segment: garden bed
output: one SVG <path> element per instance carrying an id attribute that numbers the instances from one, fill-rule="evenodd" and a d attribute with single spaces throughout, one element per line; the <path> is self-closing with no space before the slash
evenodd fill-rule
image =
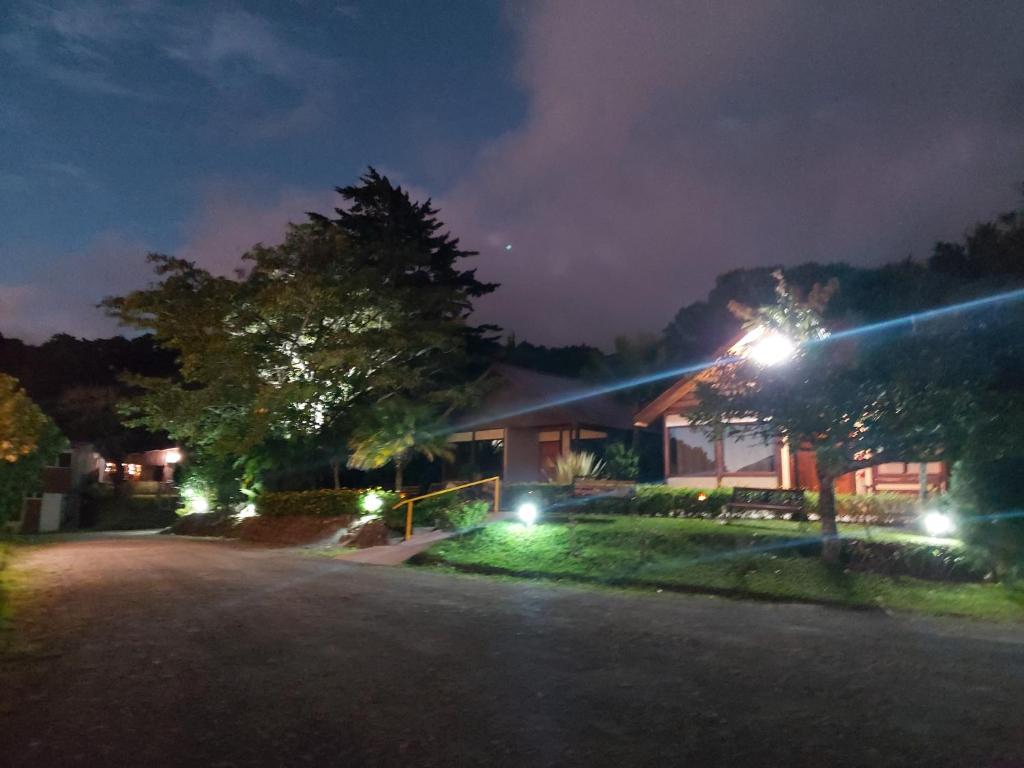
<path id="1" fill-rule="evenodd" d="M 959 581 L 931 580 L 870 570 L 889 567 L 862 557 L 860 568 L 826 566 L 814 553 L 816 531 L 780 521 L 739 521 L 724 525 L 712 521 L 590 516 L 572 523 L 548 523 L 528 528 L 515 523 L 495 524 L 472 534 L 439 543 L 415 559 L 417 564 L 447 567 L 469 572 L 574 581 L 622 587 L 652 588 L 779 601 L 788 601 L 1024 621 L 1024 593 L 1012 586 L 982 582 L 983 569 L 969 563 L 973 554 L 957 544 L 895 534 L 881 542 L 886 552 L 904 570 L 920 569 L 935 576 L 947 567 L 952 574 L 960 566 Z M 856 537 L 844 545 L 850 558 L 871 541 Z"/>

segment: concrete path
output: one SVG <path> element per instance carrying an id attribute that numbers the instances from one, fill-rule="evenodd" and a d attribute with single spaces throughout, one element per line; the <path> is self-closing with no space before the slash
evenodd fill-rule
<path id="1" fill-rule="evenodd" d="M 404 563 L 415 555 L 425 550 L 435 543 L 453 536 L 455 532 L 436 530 L 419 533 L 415 533 L 410 540 L 387 545 L 371 547 L 341 554 L 337 559 L 349 562 L 377 565 L 394 566 Z"/>
<path id="2" fill-rule="evenodd" d="M 908 618 L 795 605 L 757 604 L 680 595 L 631 593 L 461 576 L 413 568 L 376 568 L 236 543 L 152 536 L 73 541 L 25 548 L 15 558 L 34 586 L 30 596 L 17 599 L 16 632 L 24 650 L 0 658 L 0 764 L 5 768 L 340 766 L 602 768 L 699 766 L 849 768 L 853 766 L 1024 766 L 1024 634 L 1019 626 Z"/>

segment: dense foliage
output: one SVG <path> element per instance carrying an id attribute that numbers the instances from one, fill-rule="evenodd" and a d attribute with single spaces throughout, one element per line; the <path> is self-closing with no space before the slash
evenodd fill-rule
<path id="1" fill-rule="evenodd" d="M 259 514 L 269 516 L 312 515 L 325 516 L 345 516 L 357 518 L 367 514 L 362 503 L 368 493 L 375 493 L 381 500 L 381 512 L 389 510 L 398 502 L 398 495 L 392 492 L 379 489 L 324 489 L 318 490 L 291 492 L 269 492 L 261 494 L 256 502 Z"/>
<path id="2" fill-rule="evenodd" d="M 345 457 L 344 444 L 360 414 L 393 397 L 432 403 L 440 408 L 465 398 L 464 383 L 491 329 L 467 324 L 473 300 L 493 290 L 460 264 L 474 253 L 458 248 L 458 240 L 445 233 L 431 203 L 412 202 L 406 192 L 372 169 L 355 185 L 337 189 L 348 205 L 333 217 L 313 215 L 308 223 L 291 226 L 281 245 L 256 247 L 243 256 L 244 268 L 236 278 L 217 276 L 184 259 L 151 254 L 158 280 L 155 286 L 104 302 L 109 312 L 129 326 L 152 331 L 158 343 L 179 355 L 180 377 L 136 377 L 131 381 L 145 392 L 133 402 L 134 423 L 164 430 L 198 454 L 261 460 L 242 464 L 258 476 L 282 445 L 290 459 L 302 447 L 307 462 L 337 462 Z"/>
<path id="3" fill-rule="evenodd" d="M 65 440 L 53 423 L 26 394 L 17 381 L 9 376 L 0 374 L 0 523 L 17 516 L 26 494 L 40 490 L 42 466 L 53 462 Z"/>

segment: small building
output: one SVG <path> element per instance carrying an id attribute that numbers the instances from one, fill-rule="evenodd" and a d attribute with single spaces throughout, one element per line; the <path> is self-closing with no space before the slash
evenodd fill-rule
<path id="1" fill-rule="evenodd" d="M 766 442 L 752 434 L 744 435 L 742 422 L 735 422 L 718 440 L 707 436 L 706 428 L 692 424 L 688 414 L 699 402 L 696 393 L 698 384 L 714 374 L 715 368 L 709 368 L 681 378 L 637 413 L 632 421 L 636 428 L 646 428 L 660 423 L 663 435 L 664 475 L 667 484 L 695 488 L 740 487 L 818 490 L 818 482 L 814 452 L 795 448 L 782 440 Z M 842 476 L 836 482 L 836 492 L 864 494 L 890 492 L 919 494 L 946 490 L 947 470 L 942 462 L 887 462 Z M 722 357 L 742 354 L 746 335 L 720 352 Z"/>
<path id="2" fill-rule="evenodd" d="M 182 459 L 182 451 L 176 447 L 164 448 L 126 454 L 120 462 L 106 460 L 99 477 L 100 482 L 114 482 L 123 481 L 135 484 L 162 485 L 173 484 L 175 467 Z"/>
<path id="3" fill-rule="evenodd" d="M 80 492 L 89 481 L 98 479 L 103 467 L 103 459 L 93 448 L 92 444 L 80 443 L 63 450 L 48 464 L 43 467 L 38 492 L 26 496 L 23 502 L 20 519 L 16 521 L 16 530 L 22 533 L 42 533 L 58 531 L 70 521 L 73 525 L 79 512 Z"/>
<path id="4" fill-rule="evenodd" d="M 457 431 L 450 436 L 456 455 L 452 472 L 461 479 L 500 474 L 506 482 L 541 482 L 549 480 L 552 463 L 560 456 L 575 450 L 591 451 L 600 456 L 609 440 L 625 441 L 632 430 L 632 408 L 582 381 L 543 373 L 506 364 L 496 364 L 485 373 L 482 382 L 488 390 L 478 406 L 454 419 Z"/>

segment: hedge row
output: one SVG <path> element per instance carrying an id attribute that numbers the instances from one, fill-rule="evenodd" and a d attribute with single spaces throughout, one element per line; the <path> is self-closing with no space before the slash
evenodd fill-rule
<path id="1" fill-rule="evenodd" d="M 513 490 L 525 489 L 547 509 L 612 514 L 631 514 L 660 517 L 693 517 L 712 518 L 721 515 L 732 497 L 732 488 L 699 489 L 661 485 L 639 485 L 633 497 L 603 497 L 571 498 L 571 487 L 551 485 L 546 486 L 512 486 Z M 905 523 L 917 517 L 918 505 L 916 497 L 897 494 L 853 495 L 841 494 L 836 497 L 837 516 L 841 521 L 883 525 Z M 804 513 L 809 516 L 818 514 L 818 493 L 808 491 L 805 495 Z"/>
<path id="2" fill-rule="evenodd" d="M 318 490 L 291 492 L 268 492 L 259 496 L 257 503 L 258 511 L 261 515 L 272 516 L 303 515 L 360 517 L 365 513 L 361 501 L 369 491 L 357 489 L 322 489 Z M 398 496 L 395 492 L 376 489 L 370 489 L 380 497 L 383 504 L 381 511 L 385 512 L 398 502 Z"/>

